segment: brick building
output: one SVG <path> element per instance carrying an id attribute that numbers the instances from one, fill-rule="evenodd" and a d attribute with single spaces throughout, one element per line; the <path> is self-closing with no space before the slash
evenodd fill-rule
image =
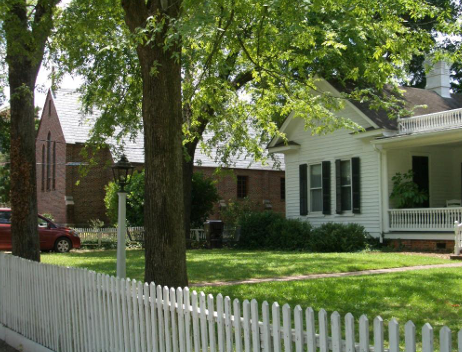
<path id="1" fill-rule="evenodd" d="M 60 90 L 56 95 L 49 91 L 43 108 L 36 140 L 38 207 L 39 212 L 52 214 L 57 223 L 75 226 L 87 226 L 90 219 L 100 219 L 109 224 L 104 205 L 105 187 L 112 179 L 113 150 L 117 150 L 115 141 L 107 140 L 108 148 L 101 150 L 95 157 L 97 165 L 91 167 L 85 176 L 78 169 L 87 162 L 81 155 L 81 151 L 88 139 L 93 126 L 100 113 L 96 110 L 91 114 L 83 115 L 77 92 L 69 90 Z M 220 219 L 219 208 L 231 200 L 238 200 L 246 197 L 263 209 L 270 209 L 285 214 L 285 180 L 283 162 L 278 170 L 275 163 L 270 161 L 265 165 L 239 157 L 232 161 L 232 165 L 224 175 L 219 177 L 217 188 L 221 199 L 211 218 Z M 128 159 L 139 169 L 143 168 L 144 160 L 143 139 L 141 135 L 136 140 L 124 139 L 121 144 Z M 199 171 L 211 177 L 219 163 L 198 150 L 195 159 L 195 171 Z"/>

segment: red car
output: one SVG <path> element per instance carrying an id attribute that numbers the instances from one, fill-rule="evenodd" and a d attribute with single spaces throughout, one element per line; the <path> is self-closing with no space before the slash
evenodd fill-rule
<path id="1" fill-rule="evenodd" d="M 71 229 L 57 226 L 51 221 L 40 215 L 38 215 L 38 222 L 40 241 L 40 250 L 54 250 L 61 253 L 69 252 L 73 248 L 80 249 L 80 239 L 77 232 Z M 6 208 L 0 208 L 0 250 L 12 251 L 11 220 L 11 210 Z"/>

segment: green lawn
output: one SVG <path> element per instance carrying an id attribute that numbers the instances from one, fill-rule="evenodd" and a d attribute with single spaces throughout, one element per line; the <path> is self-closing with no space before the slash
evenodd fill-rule
<path id="1" fill-rule="evenodd" d="M 188 270 L 189 279 L 191 284 L 207 281 L 229 281 L 256 278 L 262 278 L 288 276 L 316 273 L 330 273 L 385 268 L 444 263 L 450 262 L 441 258 L 393 253 L 370 252 L 350 253 L 311 253 L 262 251 L 214 250 L 192 250 L 187 252 Z M 51 253 L 42 255 L 42 262 L 52 264 L 87 268 L 99 272 L 115 275 L 116 263 L 116 250 L 107 250 L 105 251 L 89 251 L 73 252 L 66 254 Z M 127 277 L 143 280 L 144 274 L 144 254 L 142 250 L 128 250 L 127 255 Z"/>
<path id="2" fill-rule="evenodd" d="M 228 296 L 234 299 L 256 299 L 259 303 L 266 301 L 271 304 L 276 301 L 281 305 L 288 303 L 292 308 L 299 304 L 302 308 L 311 307 L 317 311 L 323 307 L 329 312 L 338 311 L 343 318 L 346 313 L 351 312 L 357 320 L 363 314 L 367 315 L 371 323 L 374 318 L 379 315 L 385 320 L 385 325 L 393 316 L 399 320 L 402 333 L 405 321 L 412 320 L 416 326 L 416 333 L 420 340 L 422 326 L 428 321 L 433 327 L 435 332 L 435 345 L 436 349 L 440 328 L 446 324 L 454 333 L 462 328 L 462 268 L 447 268 L 389 274 L 353 277 L 321 279 L 302 281 L 263 283 L 258 284 L 200 288 L 203 292 Z M 457 339 L 453 332 L 453 343 L 456 348 Z"/>

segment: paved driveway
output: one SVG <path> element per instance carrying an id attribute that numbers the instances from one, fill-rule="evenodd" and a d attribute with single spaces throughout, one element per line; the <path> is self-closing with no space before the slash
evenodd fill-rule
<path id="1" fill-rule="evenodd" d="M 1 340 L 0 341 L 0 352 L 18 352 L 18 351 L 14 349 L 5 343 Z"/>

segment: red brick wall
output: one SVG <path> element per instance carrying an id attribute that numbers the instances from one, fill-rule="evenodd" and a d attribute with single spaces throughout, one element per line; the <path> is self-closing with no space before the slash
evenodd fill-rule
<path id="1" fill-rule="evenodd" d="M 66 146 L 61 127 L 54 107 L 51 100 L 50 96 L 48 96 L 43 110 L 39 128 L 36 139 L 37 180 L 37 193 L 38 209 L 39 213 L 51 213 L 57 223 L 62 224 L 67 223 L 66 214 L 65 198 L 66 192 Z M 56 143 L 55 186 L 52 181 L 48 190 L 46 181 L 47 173 L 47 165 L 45 165 L 45 187 L 42 189 L 42 147 L 45 146 L 45 164 L 53 162 L 53 144 Z M 47 140 L 49 132 L 51 137 L 50 156 L 50 161 L 47 160 Z M 53 166 L 50 164 L 50 173 L 53 173 Z"/>
<path id="2" fill-rule="evenodd" d="M 68 207 L 69 218 L 68 223 L 77 227 L 88 227 L 90 219 L 98 219 L 104 221 L 107 226 L 111 225 L 109 220 L 106 215 L 106 211 L 104 203 L 105 191 L 105 187 L 113 178 L 111 169 L 112 159 L 108 149 L 102 149 L 95 158 L 97 165 L 91 167 L 86 175 L 82 175 L 81 171 L 78 166 L 67 166 L 67 194 L 73 197 L 74 205 Z M 80 153 L 83 147 L 80 143 L 75 145 L 68 145 L 67 160 L 75 163 L 82 162 L 86 162 Z"/>
<path id="3" fill-rule="evenodd" d="M 230 200 L 235 201 L 240 201 L 237 197 L 237 176 L 248 176 L 248 182 L 247 188 L 248 192 L 248 198 L 257 205 L 257 209 L 265 210 L 263 201 L 268 199 L 272 206 L 272 210 L 285 215 L 285 200 L 281 199 L 281 178 L 285 177 L 284 171 L 262 170 L 238 169 L 225 169 L 223 175 L 213 176 L 215 168 L 195 167 L 194 172 L 200 172 L 210 177 L 218 177 L 217 189 L 221 200 L 222 198 L 227 204 Z M 214 214 L 209 218 L 214 219 L 219 219 L 220 217 L 218 204 L 216 204 Z"/>
<path id="4" fill-rule="evenodd" d="M 454 248 L 454 240 L 412 240 L 394 239 L 392 240 L 386 240 L 386 244 L 396 249 L 402 249 L 414 251 L 419 251 L 440 252 L 449 253 L 453 252 Z M 445 248 L 438 248 L 442 246 L 445 246 Z"/>

